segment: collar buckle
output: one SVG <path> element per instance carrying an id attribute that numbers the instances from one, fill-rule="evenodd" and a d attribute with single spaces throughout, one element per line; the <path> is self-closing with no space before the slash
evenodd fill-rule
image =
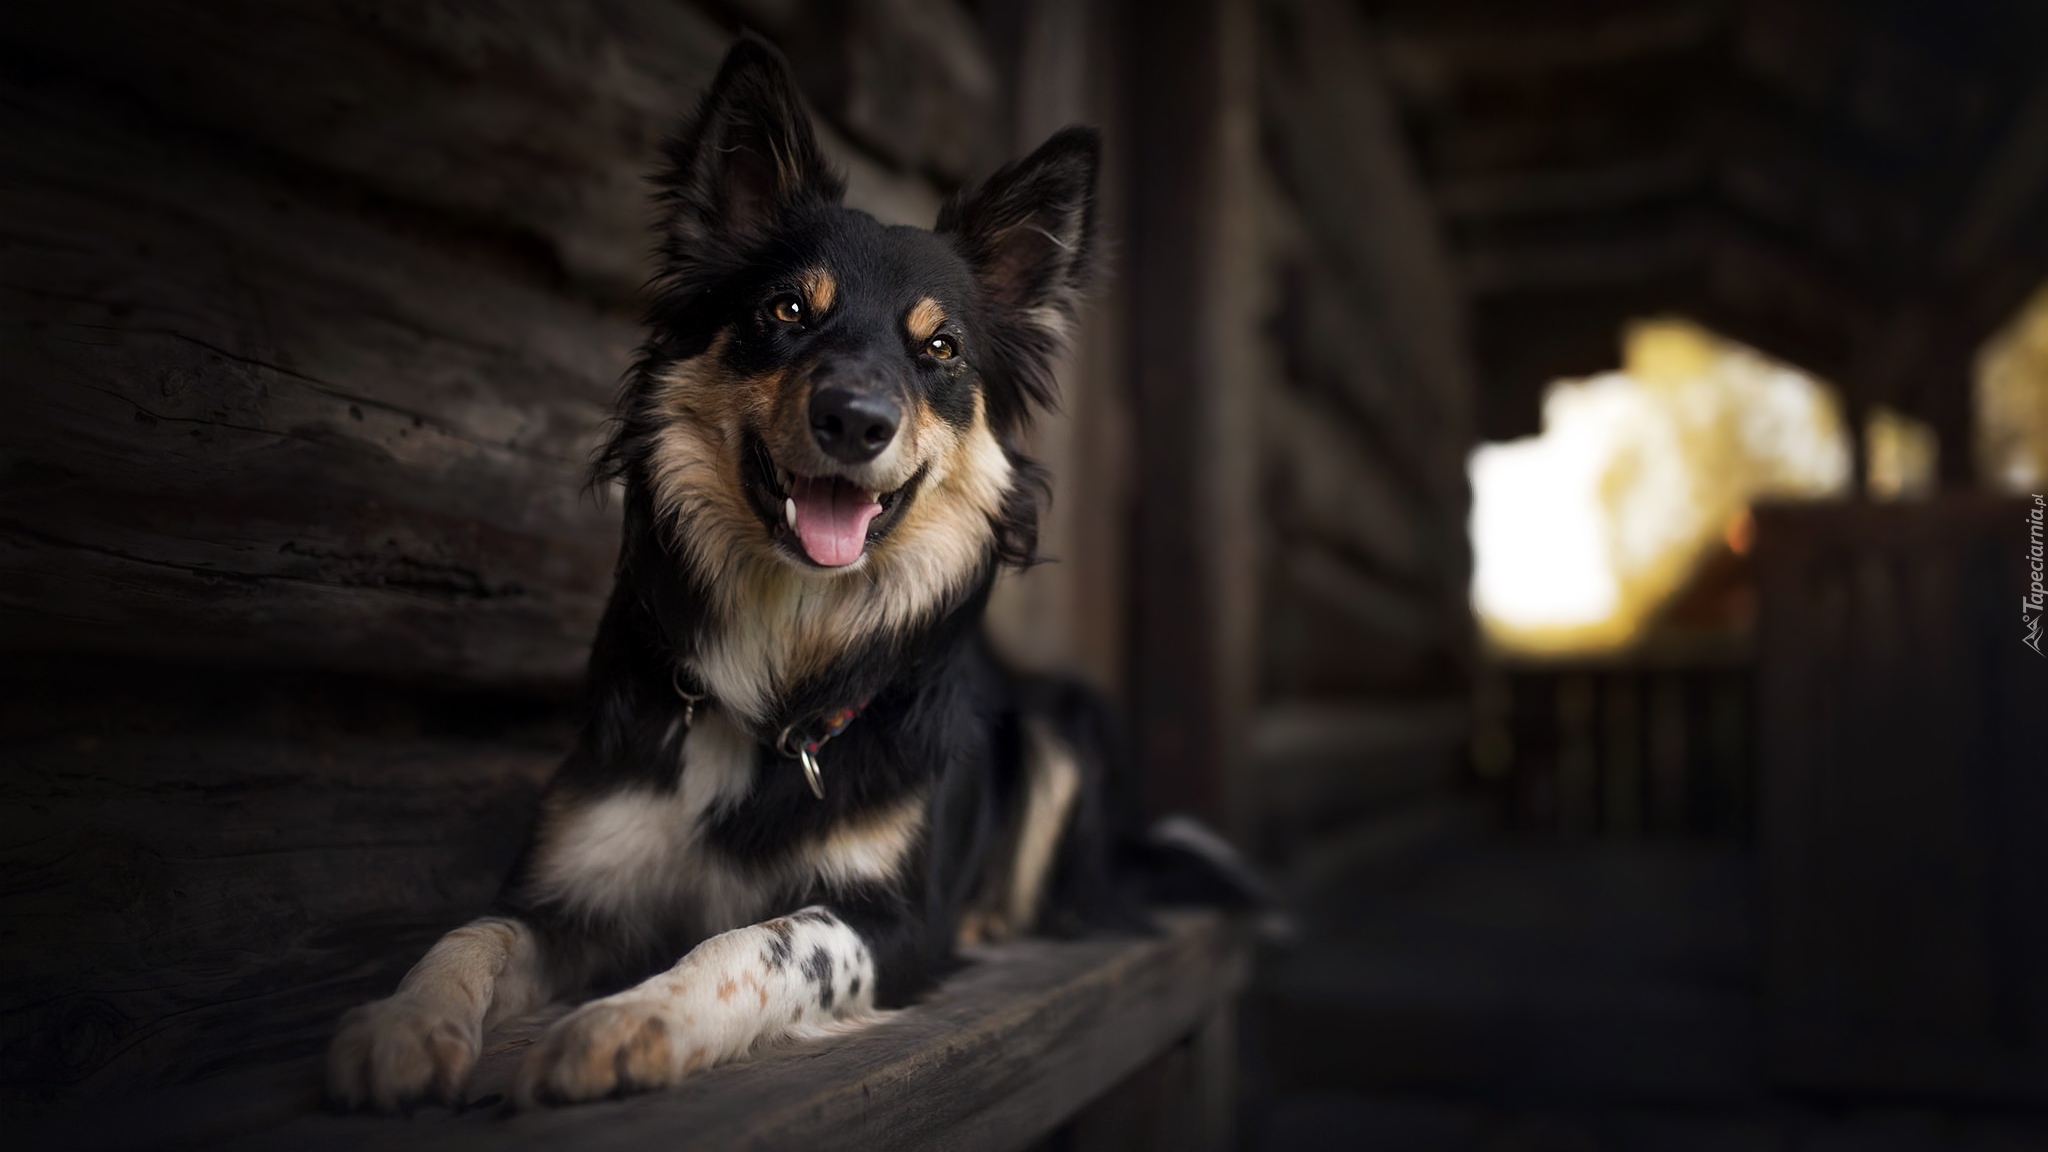
<path id="1" fill-rule="evenodd" d="M 709 698 L 709 693 L 693 693 L 685 689 L 682 683 L 683 668 L 679 665 L 672 669 L 671 678 L 671 685 L 677 696 L 684 702 L 683 727 L 686 731 L 693 728 L 698 705 Z"/>

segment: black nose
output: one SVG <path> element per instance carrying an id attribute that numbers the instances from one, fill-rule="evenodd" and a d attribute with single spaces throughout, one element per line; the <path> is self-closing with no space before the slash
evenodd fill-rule
<path id="1" fill-rule="evenodd" d="M 846 464 L 866 463 L 879 455 L 895 437 L 901 418 L 901 410 L 897 402 L 881 392 L 836 385 L 820 387 L 813 392 L 809 406 L 810 426 L 815 443 L 828 455 Z"/>

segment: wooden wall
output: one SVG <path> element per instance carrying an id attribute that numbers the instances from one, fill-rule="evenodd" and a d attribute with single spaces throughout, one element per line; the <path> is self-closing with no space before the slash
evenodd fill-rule
<path id="1" fill-rule="evenodd" d="M 1352 6 L 1305 0 L 1269 0 L 1258 7 L 1258 114 L 1264 166 L 1256 211 L 1265 224 L 1268 291 L 1261 318 L 1270 367 L 1260 402 L 1259 536 L 1261 545 L 1258 713 L 1250 731 L 1250 768 L 1265 799 L 1262 835 L 1276 843 L 1344 827 L 1372 809 L 1442 786 L 1463 762 L 1477 670 L 1469 584 L 1467 455 L 1473 443 L 1473 379 L 1463 298 L 1379 66 L 1380 46 Z"/>
<path id="2" fill-rule="evenodd" d="M 0 1105 L 11 1115 L 108 1098 L 317 1048 L 340 1005 L 385 991 L 437 931 L 483 907 L 512 861 L 534 796 L 568 738 L 568 708 L 611 574 L 617 511 L 584 487 L 588 455 L 637 332 L 651 150 L 695 99 L 741 24 L 776 38 L 796 63 L 859 205 L 889 220 L 929 224 L 943 193 L 1011 151 L 1009 90 L 979 23 L 949 0 L 708 6 L 645 0 L 382 5 L 92 1 L 11 5 L 0 21 L 0 597 Z"/>

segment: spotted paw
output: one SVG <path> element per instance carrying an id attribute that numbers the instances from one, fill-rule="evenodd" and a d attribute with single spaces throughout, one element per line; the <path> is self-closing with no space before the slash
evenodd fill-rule
<path id="1" fill-rule="evenodd" d="M 614 1095 L 672 1086 L 709 1061 L 709 1053 L 691 1050 L 664 1006 L 650 999 L 624 994 L 588 1003 L 554 1024 L 527 1055 L 514 1084 L 513 1101 L 520 1108 L 587 1101 Z"/>
<path id="2" fill-rule="evenodd" d="M 346 1014 L 328 1052 L 326 1074 L 328 1099 L 343 1107 L 396 1111 L 428 1099 L 457 1104 L 461 1087 L 478 1057 L 481 1037 L 477 1024 L 417 997 L 401 995 L 359 1006 Z"/>

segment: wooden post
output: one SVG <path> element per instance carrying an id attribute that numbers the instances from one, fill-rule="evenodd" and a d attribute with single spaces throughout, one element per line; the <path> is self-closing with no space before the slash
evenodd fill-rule
<path id="1" fill-rule="evenodd" d="M 1118 11 L 1086 0 L 1001 0 L 982 9 L 989 40 L 1011 96 L 1012 155 L 1024 155 L 1065 125 L 1093 124 L 1103 132 L 1106 162 L 1098 188 L 1098 218 L 1106 253 L 1071 351 L 1059 371 L 1060 404 L 1038 419 L 1027 448 L 1052 474 L 1053 497 L 1040 522 L 1039 550 L 1048 562 L 1003 580 L 990 607 L 989 624 L 1003 655 L 1025 667 L 1075 673 L 1121 697 L 1127 650 L 1130 420 L 1123 340 L 1124 304 L 1120 244 L 1124 142 L 1119 132 L 1114 66 Z"/>
<path id="2" fill-rule="evenodd" d="M 1137 449 L 1132 693 L 1146 804 L 1151 811 L 1186 810 L 1227 823 L 1229 766 L 1237 759 L 1254 684 L 1256 550 L 1254 528 L 1257 249 L 1251 201 L 1258 157 L 1254 81 L 1256 34 L 1249 0 L 1206 0 L 1169 4 L 1138 0 L 1129 10 L 1123 71 L 1127 77 L 1129 210 L 1125 223 L 1133 415 Z"/>

